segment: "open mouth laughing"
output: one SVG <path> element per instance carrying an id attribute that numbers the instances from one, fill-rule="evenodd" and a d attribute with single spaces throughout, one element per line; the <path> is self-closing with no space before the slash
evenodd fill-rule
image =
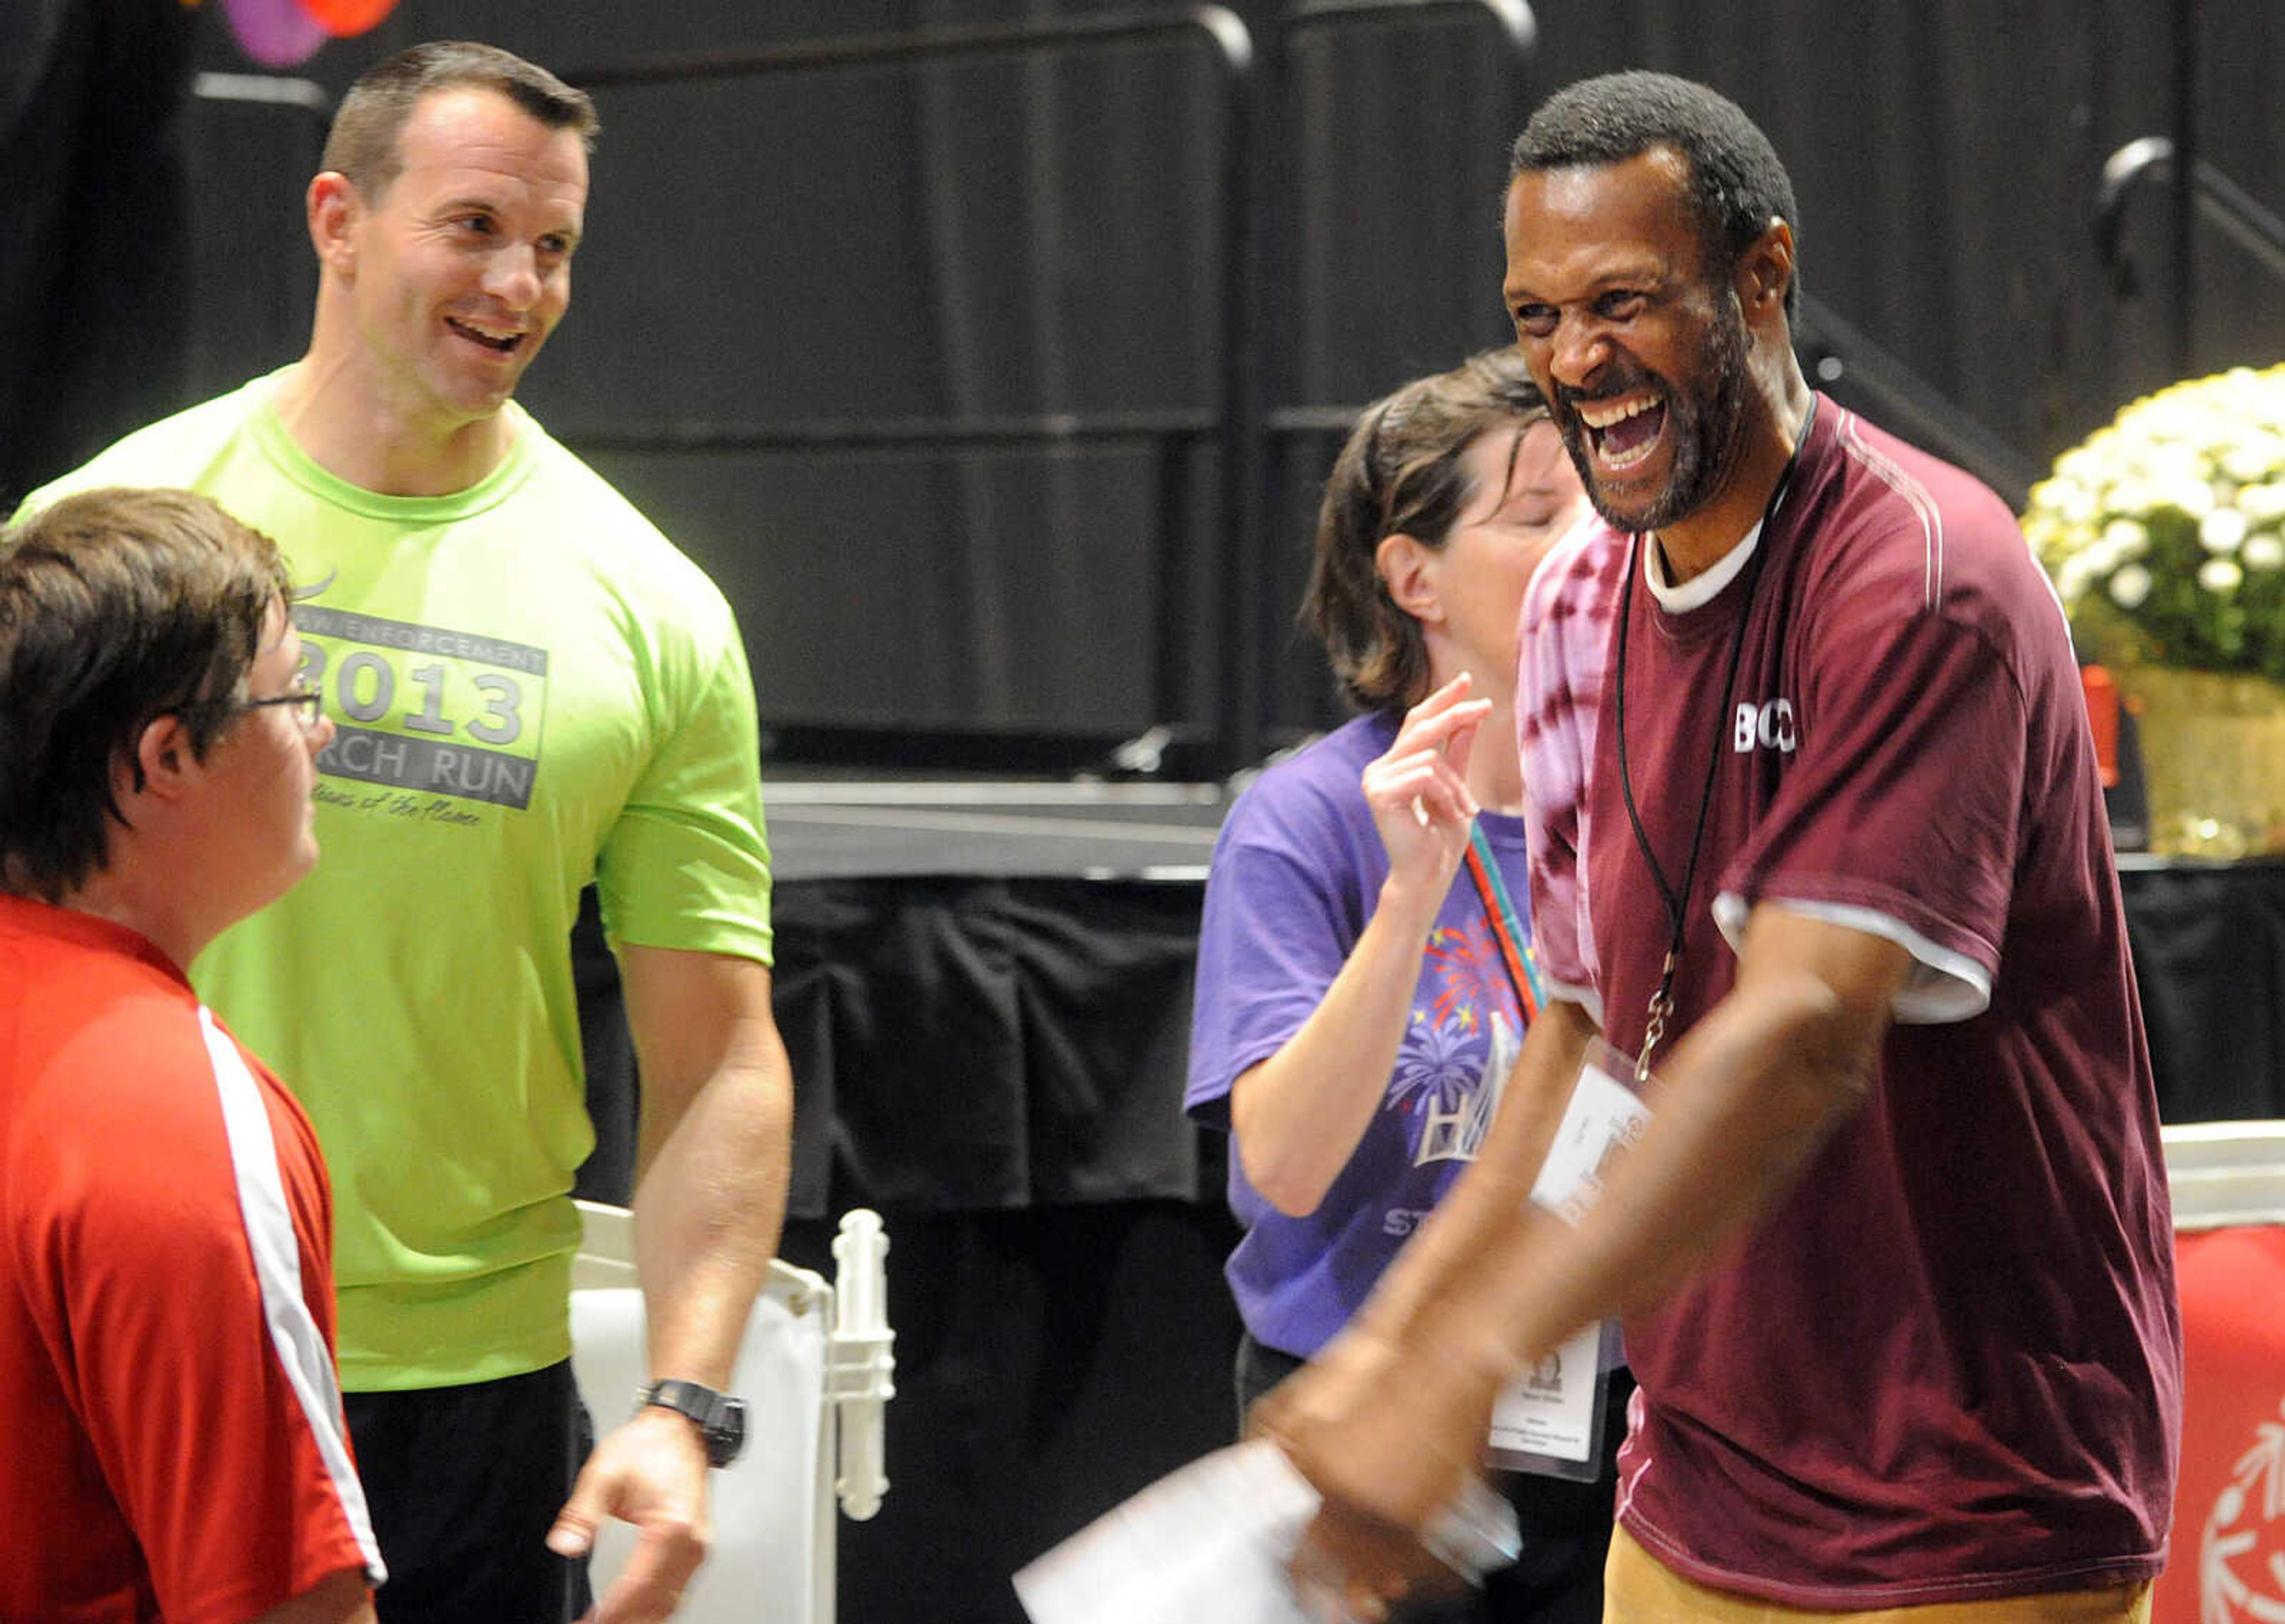
<path id="1" fill-rule="evenodd" d="M 1598 466 L 1607 475 L 1622 475 L 1647 459 L 1654 449 L 1666 422 L 1667 408 L 1662 396 L 1636 391 L 1610 400 L 1581 400 L 1574 404 L 1579 419 L 1588 432 Z"/>
<path id="2" fill-rule="evenodd" d="M 496 354 L 503 356 L 512 355 L 520 348 L 527 334 L 519 327 L 493 328 L 461 317 L 448 316 L 444 318 L 447 326 L 458 334 Z"/>

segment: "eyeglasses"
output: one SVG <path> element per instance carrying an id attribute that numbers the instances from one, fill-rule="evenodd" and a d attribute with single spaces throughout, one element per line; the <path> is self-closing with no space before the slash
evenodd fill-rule
<path id="1" fill-rule="evenodd" d="M 217 699 L 197 701 L 175 708 L 178 714 L 206 710 L 235 713 L 263 708 L 279 706 L 291 707 L 291 716 L 304 732 L 315 732 L 323 718 L 321 685 L 311 683 L 283 694 L 246 700 Z"/>
<path id="2" fill-rule="evenodd" d="M 275 706 L 289 707 L 291 716 L 304 731 L 315 731 L 323 718 L 321 686 L 313 683 L 283 694 L 244 701 L 241 708 L 248 710 Z"/>

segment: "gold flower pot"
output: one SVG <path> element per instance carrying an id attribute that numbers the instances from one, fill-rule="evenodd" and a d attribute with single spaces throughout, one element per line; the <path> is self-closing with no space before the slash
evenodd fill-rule
<path id="1" fill-rule="evenodd" d="M 2285 851 L 2285 686 L 2258 676 L 2136 665 L 2117 672 L 2118 686 L 2135 717 L 2148 801 L 2150 851 L 2156 853 L 2230 859 Z"/>

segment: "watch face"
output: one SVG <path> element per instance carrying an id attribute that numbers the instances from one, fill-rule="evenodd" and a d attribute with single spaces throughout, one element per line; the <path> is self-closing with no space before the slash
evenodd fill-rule
<path id="1" fill-rule="evenodd" d="M 726 1466 L 736 1458 L 743 1446 L 746 1429 L 746 1407 L 742 1400 L 724 1395 L 718 1399 L 711 1424 L 705 1429 L 711 1463 L 717 1466 Z"/>
<path id="2" fill-rule="evenodd" d="M 726 1466 L 737 1457 L 743 1445 L 746 1430 L 746 1407 L 742 1400 L 693 1382 L 671 1379 L 653 1384 L 638 1392 L 638 1408 L 654 1404 L 680 1413 L 698 1427 L 705 1445 L 711 1466 Z"/>

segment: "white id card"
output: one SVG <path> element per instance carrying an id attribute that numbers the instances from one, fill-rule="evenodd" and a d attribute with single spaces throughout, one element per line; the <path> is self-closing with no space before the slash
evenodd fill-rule
<path id="1" fill-rule="evenodd" d="M 1512 1380 L 1496 1401 L 1486 1450 L 1487 1462 L 1504 1468 L 1589 1481 L 1598 1475 L 1607 1386 L 1605 1342 L 1616 1337 L 1614 1325 L 1590 1324 Z M 1574 1224 L 1602 1192 L 1601 1173 L 1610 1157 L 1638 1138 L 1651 1113 L 1625 1081 L 1635 1067 L 1614 1049 L 1598 1040 L 1590 1047 L 1555 1138 L 1531 1192 L 1531 1201 Z"/>
<path id="2" fill-rule="evenodd" d="M 1574 1224 L 1601 1194 L 1601 1173 L 1610 1157 L 1638 1138 L 1651 1113 L 1623 1079 L 1633 1076 L 1634 1066 L 1609 1045 L 1598 1040 L 1590 1045 L 1573 1094 L 1531 1193 L 1530 1200 Z"/>
<path id="3" fill-rule="evenodd" d="M 1587 1326 L 1510 1383 L 1496 1401 L 1485 1455 L 1488 1463 L 1511 1470 L 1589 1480 L 1597 1475 L 1607 1378 L 1602 1368 L 1603 1322 L 1598 1322 Z"/>

